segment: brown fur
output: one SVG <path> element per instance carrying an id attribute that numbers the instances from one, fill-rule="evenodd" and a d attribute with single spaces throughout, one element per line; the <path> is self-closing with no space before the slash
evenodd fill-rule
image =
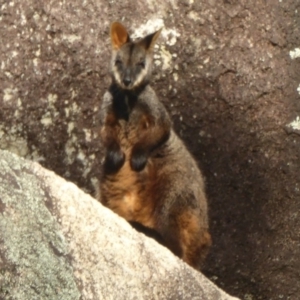
<path id="1" fill-rule="evenodd" d="M 102 104 L 101 113 L 101 138 L 107 153 L 100 182 L 100 193 L 99 200 L 108 207 L 128 221 L 141 227 L 152 229 L 162 238 L 164 244 L 175 254 L 192 266 L 198 269 L 208 251 L 211 241 L 208 229 L 207 204 L 204 189 L 204 185 L 201 173 L 196 163 L 172 128 L 170 118 L 164 106 L 158 99 L 152 88 L 143 79 L 137 86 L 134 82 L 130 83 L 132 88 L 129 92 L 119 82 L 123 77 L 123 70 L 126 75 L 131 74 L 130 64 L 125 66 L 118 63 L 118 69 L 113 68 L 111 89 L 105 94 Z M 132 43 L 126 30 L 120 23 L 114 23 L 111 28 L 111 37 L 113 49 L 113 61 L 118 58 L 118 52 L 131 46 L 136 56 L 139 50 L 134 48 L 143 45 L 147 56 L 151 55 L 154 42 L 158 37 L 157 33 L 148 36 L 140 42 Z M 137 78 L 140 82 L 140 76 L 133 75 L 131 79 Z M 130 56 L 126 61 L 135 61 Z M 122 72 L 116 76 L 113 72 Z M 146 56 L 145 61 L 152 59 Z M 146 75 L 150 72 L 143 70 Z"/>

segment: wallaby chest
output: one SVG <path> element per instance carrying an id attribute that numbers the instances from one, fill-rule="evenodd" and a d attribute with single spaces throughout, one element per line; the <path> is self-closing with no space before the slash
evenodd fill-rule
<path id="1" fill-rule="evenodd" d="M 120 98 L 113 99 L 112 109 L 117 118 L 116 122 L 116 126 L 118 129 L 118 136 L 121 146 L 122 150 L 126 152 L 129 155 L 127 152 L 131 150 L 135 142 L 139 140 L 139 134 L 148 129 L 150 125 L 150 121 L 154 118 L 147 110 L 142 104 L 136 96 L 125 96 L 120 99 Z"/>
<path id="2" fill-rule="evenodd" d="M 117 95 L 113 95 L 110 110 L 117 117 L 114 123 L 121 150 L 125 155 L 125 161 L 121 169 L 117 172 L 107 177 L 102 186 L 103 199 L 108 207 L 112 208 L 116 213 L 128 220 L 139 222 L 149 227 L 153 227 L 152 211 L 154 203 L 149 199 L 149 193 L 153 184 L 154 171 L 153 166 L 150 162 L 142 172 L 133 171 L 130 165 L 130 158 L 132 150 L 141 133 L 148 125 L 147 123 L 146 112 L 136 95 L 132 94 L 127 95 L 118 93 Z"/>

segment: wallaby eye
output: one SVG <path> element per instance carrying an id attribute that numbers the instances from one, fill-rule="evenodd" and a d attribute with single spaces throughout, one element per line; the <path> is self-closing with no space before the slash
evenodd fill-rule
<path id="1" fill-rule="evenodd" d="M 122 62 L 120 59 L 116 59 L 115 61 L 115 65 L 118 66 L 119 66 L 123 63 Z"/>
<path id="2" fill-rule="evenodd" d="M 137 65 L 142 68 L 145 68 L 145 61 L 140 61 Z"/>

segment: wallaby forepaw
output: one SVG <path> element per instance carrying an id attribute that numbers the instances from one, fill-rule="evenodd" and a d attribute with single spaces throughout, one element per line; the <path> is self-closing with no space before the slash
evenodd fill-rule
<path id="1" fill-rule="evenodd" d="M 145 167 L 147 163 L 148 157 L 145 152 L 135 152 L 137 153 L 133 153 L 131 158 L 130 161 L 131 169 L 134 171 L 138 172 L 142 171 Z"/>
<path id="2" fill-rule="evenodd" d="M 123 165 L 125 161 L 125 154 L 120 150 L 122 149 L 116 149 L 112 150 L 109 150 L 106 155 L 104 165 L 105 172 L 109 174 L 117 172 Z"/>

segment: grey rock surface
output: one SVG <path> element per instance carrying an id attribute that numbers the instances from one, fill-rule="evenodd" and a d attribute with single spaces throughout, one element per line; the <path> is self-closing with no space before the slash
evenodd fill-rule
<path id="1" fill-rule="evenodd" d="M 0 151 L 0 268 L 0 299 L 44 299 L 175 299 L 193 299 L 224 300 L 237 299 L 226 294 L 201 274 L 193 269 L 176 257 L 167 249 L 132 229 L 128 223 L 104 207 L 94 199 L 80 190 L 72 183 L 68 182 L 36 163 L 26 161 L 6 151 Z"/>

